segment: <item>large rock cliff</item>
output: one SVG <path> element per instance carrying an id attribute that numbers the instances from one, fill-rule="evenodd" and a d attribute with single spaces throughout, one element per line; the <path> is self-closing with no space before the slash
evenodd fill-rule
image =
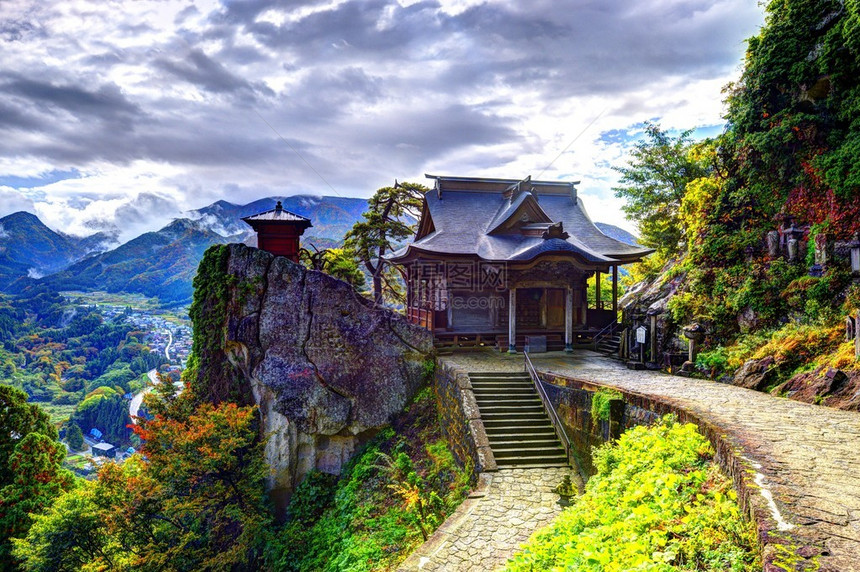
<path id="1" fill-rule="evenodd" d="M 312 469 L 337 474 L 359 445 L 387 423 L 393 414 L 402 410 L 424 382 L 432 349 L 432 335 L 389 310 L 377 307 L 344 282 L 318 271 L 311 271 L 284 258 L 238 244 L 209 249 L 195 279 L 195 301 L 191 312 L 195 330 L 194 363 L 190 364 L 194 393 L 213 402 L 225 399 L 256 403 L 260 408 L 263 432 L 269 436 L 265 454 L 272 471 L 270 483 L 276 505 L 281 509 L 297 483 Z"/>

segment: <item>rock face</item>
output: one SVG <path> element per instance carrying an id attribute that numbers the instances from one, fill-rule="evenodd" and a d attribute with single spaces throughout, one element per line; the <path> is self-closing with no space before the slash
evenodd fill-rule
<path id="1" fill-rule="evenodd" d="M 667 308 L 671 299 L 677 296 L 687 274 L 681 273 L 669 279 L 663 278 L 674 263 L 673 261 L 667 264 L 655 278 L 638 283 L 618 301 L 624 313 L 624 325 L 631 333 L 638 325 L 644 325 L 650 329 L 652 316 L 656 316 L 657 346 L 657 356 L 647 356 L 648 361 L 662 363 L 664 353 L 678 354 L 686 352 L 686 345 L 681 339 L 681 329 L 672 320 Z"/>
<path id="2" fill-rule="evenodd" d="M 820 403 L 828 406 L 851 411 L 860 411 L 860 371 L 852 370 L 847 372 L 827 367 L 823 367 L 812 371 L 797 374 L 784 383 L 774 388 L 773 393 L 779 395 L 784 395 L 794 400 L 812 403 Z"/>
<path id="3" fill-rule="evenodd" d="M 742 367 L 737 370 L 732 381 L 733 384 L 741 387 L 762 391 L 776 379 L 776 369 L 774 357 L 767 357 L 759 360 L 751 359 L 745 362 Z"/>
<path id="4" fill-rule="evenodd" d="M 265 453 L 272 472 L 270 483 L 275 504 L 281 510 L 293 489 L 311 469 L 337 474 L 360 445 L 406 405 L 424 382 L 433 347 L 432 335 L 391 311 L 377 307 L 354 291 L 349 284 L 254 248 L 234 244 L 227 247 L 223 280 L 229 283 L 223 327 L 223 352 L 211 351 L 208 361 L 202 359 L 198 379 L 207 379 L 207 371 L 224 377 L 230 368 L 236 380 L 227 382 L 246 386 L 260 408 L 264 432 L 270 436 Z M 209 301 L 207 308 L 219 307 L 217 301 Z M 224 381 L 209 379 L 214 386 Z"/>

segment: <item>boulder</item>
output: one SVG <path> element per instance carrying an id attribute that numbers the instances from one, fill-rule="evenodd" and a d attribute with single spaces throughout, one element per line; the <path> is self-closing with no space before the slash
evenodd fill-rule
<path id="1" fill-rule="evenodd" d="M 808 371 L 796 374 L 773 390 L 774 394 L 784 395 L 794 400 L 810 403 L 821 404 L 841 409 L 856 411 L 860 410 L 860 371 L 856 370 L 845 371 L 828 367 L 821 367 L 812 371 Z"/>
<path id="2" fill-rule="evenodd" d="M 776 369 L 774 357 L 767 357 L 759 360 L 753 359 L 746 361 L 740 369 L 734 374 L 733 384 L 738 386 L 756 390 L 763 390 L 775 380 Z"/>
<path id="3" fill-rule="evenodd" d="M 206 324 L 214 332 L 223 331 L 223 348 L 212 351 L 201 363 L 198 379 L 201 386 L 223 387 L 217 395 L 226 395 L 224 387 L 231 385 L 230 394 L 250 395 L 261 411 L 262 430 L 268 437 L 266 456 L 271 469 L 270 486 L 276 506 L 282 510 L 294 487 L 313 469 L 337 474 L 362 443 L 387 424 L 393 415 L 402 410 L 423 385 L 433 350 L 433 335 L 390 310 L 378 307 L 355 291 L 351 285 L 320 272 L 309 270 L 285 258 L 239 244 L 228 245 L 221 276 L 203 277 L 198 283 L 229 284 L 227 300 L 206 300 L 207 292 L 195 292 L 195 302 L 214 316 L 217 308 L 223 308 L 223 324 Z M 211 268 L 204 260 L 200 268 Z"/>

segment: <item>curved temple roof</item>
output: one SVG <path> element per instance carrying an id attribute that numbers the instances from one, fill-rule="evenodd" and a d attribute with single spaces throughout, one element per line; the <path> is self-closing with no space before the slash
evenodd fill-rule
<path id="1" fill-rule="evenodd" d="M 573 255 L 586 263 L 604 265 L 635 262 L 654 251 L 621 242 L 602 233 L 589 218 L 575 188 L 576 183 L 542 181 L 426 176 L 436 180 L 436 187 L 425 194 L 425 205 L 415 241 L 387 257 L 393 262 L 405 262 L 418 256 L 471 255 L 490 261 L 528 261 L 545 254 Z"/>
<path id="2" fill-rule="evenodd" d="M 251 225 L 256 222 L 270 222 L 281 223 L 300 224 L 308 227 L 312 226 L 310 219 L 304 217 L 283 209 L 281 201 L 277 201 L 276 208 L 264 212 L 242 218 L 242 220 Z"/>

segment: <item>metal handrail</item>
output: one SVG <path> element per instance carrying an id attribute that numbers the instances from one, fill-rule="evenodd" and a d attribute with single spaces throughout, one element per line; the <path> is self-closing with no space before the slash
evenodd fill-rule
<path id="1" fill-rule="evenodd" d="M 614 334 L 617 328 L 621 324 L 617 318 L 614 321 L 609 323 L 596 334 L 592 339 L 595 348 L 599 342 L 603 337 Z"/>
<path id="2" fill-rule="evenodd" d="M 543 387 L 543 381 L 538 377 L 537 372 L 530 359 L 527 351 L 524 351 L 524 365 L 525 369 L 529 374 L 553 426 L 556 434 L 565 449 L 566 456 L 570 465 L 574 467 L 574 461 L 571 455 L 572 446 L 569 438 L 566 433 L 562 424 L 550 402 L 548 397 Z"/>

